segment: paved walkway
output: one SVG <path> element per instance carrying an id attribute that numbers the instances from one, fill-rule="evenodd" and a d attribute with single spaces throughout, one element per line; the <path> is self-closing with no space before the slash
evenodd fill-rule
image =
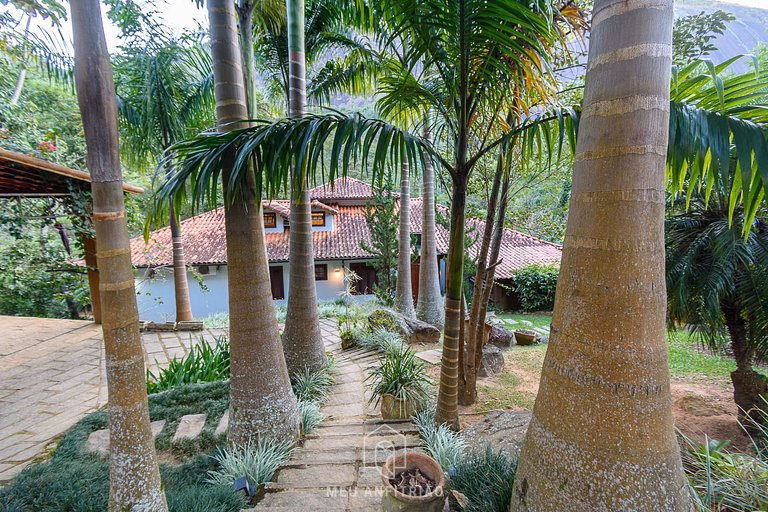
<path id="1" fill-rule="evenodd" d="M 381 356 L 377 353 L 363 350 L 341 351 L 336 320 L 320 320 L 327 349 L 334 354 L 338 371 L 329 399 L 322 409 L 327 418 L 305 441 L 304 445 L 278 472 L 274 483 L 268 484 L 265 496 L 253 510 L 269 512 L 305 510 L 342 512 L 347 511 L 363 512 L 380 510 L 383 489 L 379 469 L 389 455 L 401 449 L 419 446 L 419 440 L 414 425 L 409 422 L 396 422 L 384 423 L 375 409 L 367 405 L 369 396 L 364 385 L 365 369 Z"/>
<path id="2" fill-rule="evenodd" d="M 51 441 L 63 433 L 84 416 L 107 403 L 107 394 L 101 326 L 85 321 L 0 316 L 0 445 L 0 484 L 9 480 L 53 445 Z M 199 333 L 149 333 L 144 335 L 146 366 L 156 373 L 159 365 L 166 365 L 172 357 L 184 355 L 198 338 Z M 225 331 L 204 331 L 204 336 L 210 340 Z"/>

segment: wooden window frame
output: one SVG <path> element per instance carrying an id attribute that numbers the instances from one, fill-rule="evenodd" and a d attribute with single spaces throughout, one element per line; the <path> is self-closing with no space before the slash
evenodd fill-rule
<path id="1" fill-rule="evenodd" d="M 277 228 L 277 214 L 272 212 L 265 212 L 263 214 L 264 228 L 266 229 Z M 271 222 L 268 222 L 268 218 L 272 218 Z"/>
<path id="2" fill-rule="evenodd" d="M 312 217 L 311 222 L 312 227 L 325 227 L 326 225 L 326 213 L 321 211 L 322 212 L 313 212 L 311 213 Z M 316 222 L 315 216 L 320 216 L 321 222 Z"/>

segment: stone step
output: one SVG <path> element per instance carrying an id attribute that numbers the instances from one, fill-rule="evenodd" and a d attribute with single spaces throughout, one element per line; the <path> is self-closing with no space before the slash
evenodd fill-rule
<path id="1" fill-rule="evenodd" d="M 226 410 L 220 419 L 216 429 L 213 435 L 220 436 L 228 431 L 229 417 L 229 410 Z"/>
<path id="2" fill-rule="evenodd" d="M 193 414 L 183 416 L 180 420 L 172 440 L 174 442 L 186 439 L 194 439 L 199 436 L 206 422 L 207 414 Z"/>
<path id="3" fill-rule="evenodd" d="M 417 352 L 416 357 L 430 364 L 435 365 L 440 363 L 442 356 L 442 349 L 432 349 L 427 351 Z"/>
<path id="4" fill-rule="evenodd" d="M 109 453 L 110 446 L 109 429 L 103 429 L 101 430 L 95 431 L 90 434 L 85 444 L 86 451 L 96 453 L 105 458 Z M 156 438 L 160 433 L 165 425 L 166 420 L 158 420 L 150 423 L 153 438 Z"/>

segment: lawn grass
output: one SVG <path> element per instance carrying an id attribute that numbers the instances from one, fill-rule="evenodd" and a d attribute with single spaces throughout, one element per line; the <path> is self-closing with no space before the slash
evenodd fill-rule
<path id="1" fill-rule="evenodd" d="M 512 373 L 503 373 L 498 376 L 495 386 L 478 385 L 479 396 L 483 398 L 475 405 L 475 411 L 479 413 L 484 413 L 498 409 L 505 409 L 503 410 L 518 408 L 532 409 L 534 403 L 535 397 L 527 393 L 521 392 L 516 389 L 520 382 L 520 378 L 516 375 Z"/>
<path id="2" fill-rule="evenodd" d="M 519 323 L 515 324 L 508 324 L 507 327 L 514 329 L 523 329 L 526 322 L 533 324 L 529 327 L 536 327 L 549 328 L 552 318 L 551 314 L 541 313 L 532 314 L 522 313 L 513 313 L 505 312 L 501 313 L 497 312 L 495 315 L 503 320 L 513 320 Z"/>
<path id="3" fill-rule="evenodd" d="M 166 425 L 156 441 L 156 449 L 184 461 L 177 466 L 161 464 L 160 471 L 170 510 L 174 512 L 237 512 L 246 505 L 242 497 L 230 488 L 206 483 L 207 472 L 218 466 L 212 456 L 218 447 L 224 444 L 223 436 L 215 437 L 213 433 L 220 417 L 229 406 L 229 382 L 188 385 L 149 397 L 150 416 L 151 420 L 166 419 Z M 100 410 L 85 417 L 66 433 L 49 460 L 29 466 L 12 482 L 0 490 L 0 510 L 11 512 L 86 512 L 107 510 L 109 490 L 109 465 L 107 460 L 85 451 L 84 445 L 91 432 L 107 427 L 107 412 Z M 172 443 L 171 438 L 182 415 L 204 412 L 208 414 L 205 428 L 198 440 L 181 443 Z"/>

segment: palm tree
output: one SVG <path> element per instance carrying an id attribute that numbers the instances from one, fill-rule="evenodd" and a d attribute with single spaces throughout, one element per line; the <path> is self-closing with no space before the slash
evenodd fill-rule
<path id="1" fill-rule="evenodd" d="M 217 175 L 221 172 L 225 201 L 225 225 L 228 260 L 228 280 L 230 321 L 231 393 L 229 442 L 240 445 L 261 436 L 295 440 L 299 431 L 299 415 L 297 401 L 291 390 L 289 376 L 282 349 L 271 293 L 260 199 L 260 188 L 256 185 L 253 173 L 248 173 L 244 184 L 233 180 L 232 154 L 228 153 L 218 164 Z M 235 20 L 235 8 L 232 0 L 208 0 L 207 5 L 211 31 L 211 46 L 215 85 L 217 121 L 223 131 L 231 130 L 248 116 L 242 61 Z M 219 179 L 215 178 L 210 183 L 215 188 Z"/>
<path id="2" fill-rule="evenodd" d="M 210 61 L 199 46 L 186 47 L 171 39 L 158 30 L 154 30 L 144 45 L 134 44 L 126 46 L 115 60 L 116 83 L 122 132 L 122 149 L 132 165 L 141 170 L 157 165 L 165 151 L 174 143 L 189 135 L 190 131 L 204 129 L 213 118 L 212 91 L 209 86 Z M 189 295 L 189 288 L 180 227 L 174 205 L 169 203 L 169 221 L 172 239 L 173 265 L 176 313 L 176 322 L 192 320 L 193 316 Z M 166 160 L 165 173 L 171 172 L 171 168 Z"/>
<path id="3" fill-rule="evenodd" d="M 665 332 L 666 301 L 664 274 L 664 207 L 673 2 L 637 2 L 630 5 L 598 0 L 594 7 L 583 109 L 575 155 L 572 192 L 550 338 L 532 418 L 525 438 L 516 475 L 511 506 L 512 511 L 593 510 L 690 511 L 691 503 L 673 425 Z"/>
<path id="4" fill-rule="evenodd" d="M 317 309 L 317 296 L 314 267 L 311 201 L 309 194 L 307 167 L 293 167 L 291 176 L 289 284 L 285 332 L 283 338 L 283 347 L 289 370 L 294 375 L 306 369 L 317 370 L 325 366 L 326 358 Z M 289 117 L 302 117 L 306 110 L 306 73 L 304 0 L 287 0 L 289 72 Z"/>
<path id="5" fill-rule="evenodd" d="M 729 187 L 717 180 L 713 186 L 708 203 L 703 193 L 696 193 L 687 205 L 683 199 L 673 206 L 676 212 L 668 217 L 666 224 L 667 254 L 667 283 L 670 320 L 698 325 L 703 339 L 713 350 L 722 351 L 726 342 L 730 341 L 731 352 L 737 364 L 736 370 L 731 373 L 735 402 L 740 408 L 739 417 L 748 426 L 761 417 L 755 408 L 764 405 L 759 395 L 768 393 L 768 378 L 752 369 L 756 361 L 765 361 L 768 355 L 768 222 L 764 215 L 756 217 L 752 228 L 746 238 L 740 234 L 745 212 L 740 206 L 729 219 Z"/>
<path id="6" fill-rule="evenodd" d="M 444 323 L 444 312 L 439 280 L 439 273 L 437 257 L 435 211 L 435 185 L 434 170 L 431 159 L 426 159 L 422 177 L 422 231 L 420 251 L 418 298 L 417 302 L 416 313 L 417 318 L 442 330 Z M 427 125 L 425 126 L 423 136 L 426 141 L 431 141 L 431 134 Z"/>
<path id="7" fill-rule="evenodd" d="M 415 318 L 415 312 L 413 302 L 411 276 L 410 218 L 410 175 L 408 161 L 404 160 L 401 166 L 401 181 L 399 203 L 399 223 L 397 273 L 395 297 L 395 307 L 403 315 L 410 318 Z"/>
<path id="8" fill-rule="evenodd" d="M 102 315 L 109 400 L 110 450 L 110 511 L 137 510 L 164 512 L 168 509 L 162 488 L 150 423 L 145 380 L 144 363 L 124 203 L 119 152 L 117 108 L 112 72 L 103 29 L 99 0 L 73 0 L 71 4 L 74 41 L 76 86 L 87 146 L 87 163 L 92 182 L 93 214 L 99 262 Z"/>

